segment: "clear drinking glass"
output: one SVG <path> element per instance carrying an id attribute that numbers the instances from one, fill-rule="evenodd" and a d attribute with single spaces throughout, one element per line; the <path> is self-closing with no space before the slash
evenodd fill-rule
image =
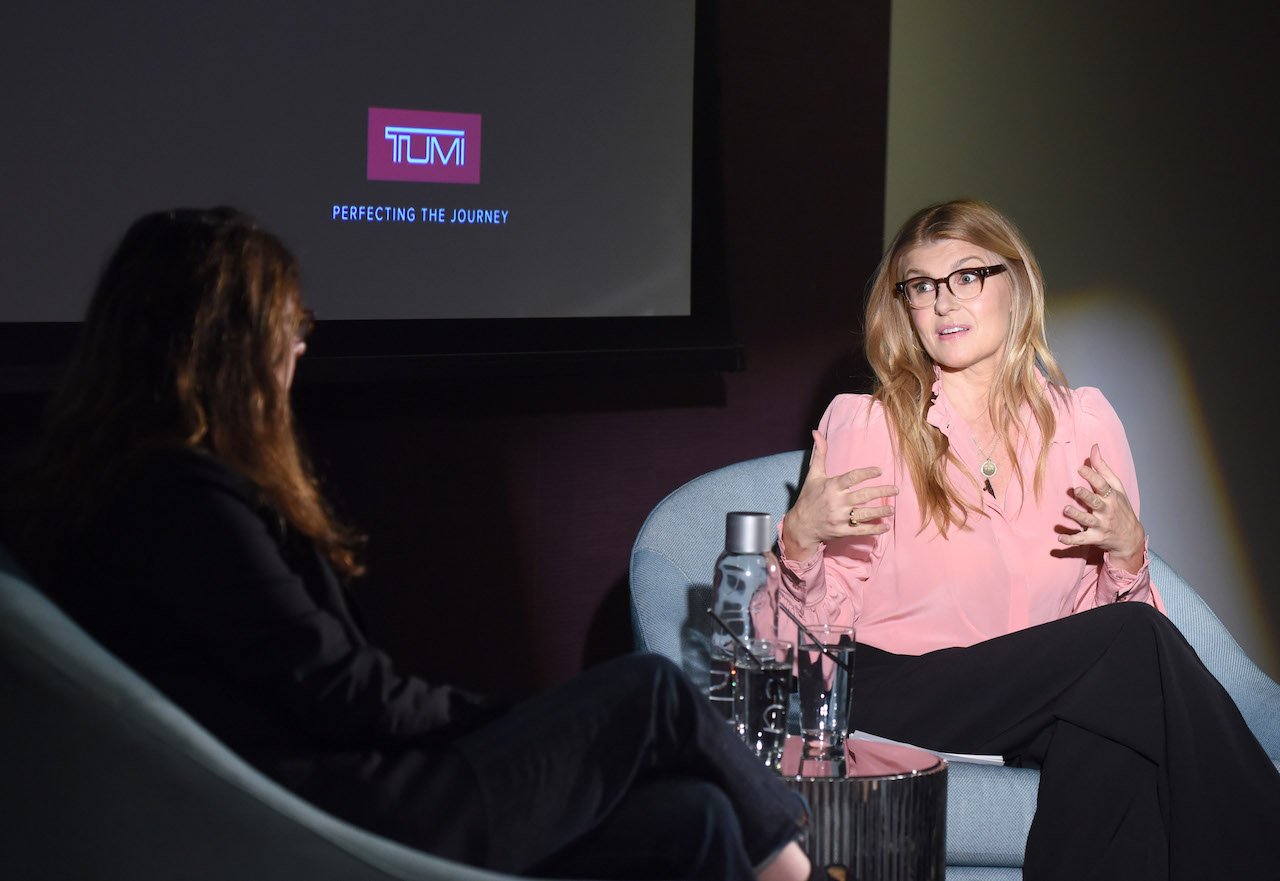
<path id="1" fill-rule="evenodd" d="M 846 626 L 810 625 L 799 633 L 796 657 L 801 731 L 803 736 L 806 758 L 842 760 L 849 728 L 849 715 L 855 648 L 855 628 Z"/>
<path id="2" fill-rule="evenodd" d="M 776 639 L 751 639 L 738 646 L 735 658 L 735 713 L 739 733 L 750 750 L 767 766 L 776 769 L 780 766 L 786 735 L 788 709 L 792 688 L 793 642 Z"/>

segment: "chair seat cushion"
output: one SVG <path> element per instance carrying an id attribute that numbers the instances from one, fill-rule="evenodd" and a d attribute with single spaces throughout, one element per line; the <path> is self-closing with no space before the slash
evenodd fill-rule
<path id="1" fill-rule="evenodd" d="M 1020 867 L 1023 862 L 1026 841 L 1035 809 L 1039 775 L 1036 770 L 960 762 L 951 762 L 948 769 L 947 834 L 947 865 Z"/>

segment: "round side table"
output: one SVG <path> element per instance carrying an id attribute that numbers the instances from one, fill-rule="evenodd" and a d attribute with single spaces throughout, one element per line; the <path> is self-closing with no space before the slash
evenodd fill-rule
<path id="1" fill-rule="evenodd" d="M 943 881 L 945 870 L 946 784 L 947 762 L 930 752 L 900 745 L 865 741 L 847 741 L 844 768 L 838 762 L 804 760 L 802 738 L 792 735 L 786 741 L 780 768 L 783 780 L 809 800 L 811 815 L 807 851 L 816 866 L 825 867 L 833 877 L 856 881 Z"/>

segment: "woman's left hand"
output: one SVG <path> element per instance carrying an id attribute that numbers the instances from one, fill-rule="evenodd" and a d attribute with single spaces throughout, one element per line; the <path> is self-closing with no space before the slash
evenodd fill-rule
<path id="1" fill-rule="evenodd" d="M 1076 487 L 1072 492 L 1083 509 L 1067 505 L 1063 514 L 1081 526 L 1080 532 L 1059 535 L 1062 544 L 1080 546 L 1096 546 L 1111 554 L 1111 563 L 1131 572 L 1138 572 L 1145 555 L 1145 531 L 1136 514 L 1119 479 L 1102 458 L 1099 446 L 1094 444 L 1087 465 L 1078 470 L 1080 474 L 1087 482 L 1088 486 Z"/>

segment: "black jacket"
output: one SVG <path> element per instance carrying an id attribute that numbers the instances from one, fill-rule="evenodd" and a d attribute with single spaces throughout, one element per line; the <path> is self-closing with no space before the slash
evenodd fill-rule
<path id="1" fill-rule="evenodd" d="M 435 745 L 490 714 L 473 695 L 398 673 L 389 657 L 368 641 L 333 570 L 311 542 L 288 528 L 274 511 L 262 503 L 253 484 L 199 450 L 171 450 L 151 455 L 100 513 L 86 535 L 68 539 L 62 559 L 38 574 L 48 592 L 91 634 L 237 752 L 270 775 L 293 787 L 312 790 L 319 763 L 332 772 L 362 774 L 370 756 Z"/>

